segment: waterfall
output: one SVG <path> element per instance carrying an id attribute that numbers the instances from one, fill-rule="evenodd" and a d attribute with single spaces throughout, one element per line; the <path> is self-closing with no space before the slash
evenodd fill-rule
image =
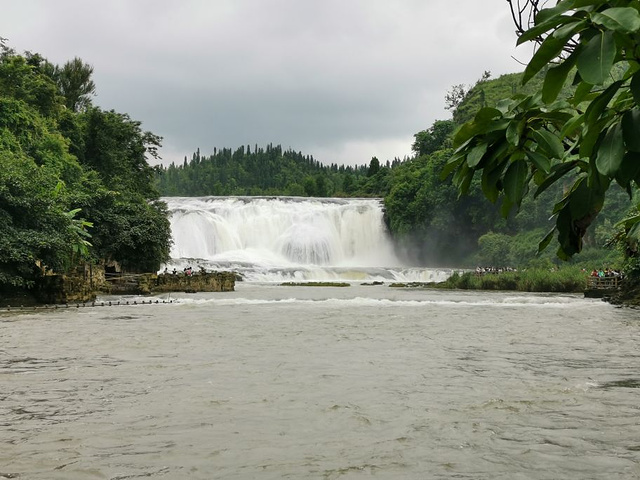
<path id="1" fill-rule="evenodd" d="M 169 207 L 173 242 L 169 266 L 179 268 L 188 265 L 210 269 L 230 269 L 240 272 L 247 280 L 262 281 L 307 280 L 404 280 L 407 272 L 417 270 L 404 268 L 395 256 L 392 243 L 383 220 L 382 202 L 378 199 L 343 199 L 280 197 L 168 197 L 163 199 Z M 422 269 L 413 280 L 432 281 L 433 275 L 425 279 Z"/>

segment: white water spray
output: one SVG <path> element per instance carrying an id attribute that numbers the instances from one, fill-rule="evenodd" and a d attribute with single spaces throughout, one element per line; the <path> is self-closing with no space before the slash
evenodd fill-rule
<path id="1" fill-rule="evenodd" d="M 450 272 L 443 270 L 406 269 L 394 254 L 393 245 L 383 221 L 382 205 L 380 199 L 341 199 L 282 197 L 164 197 L 170 210 L 173 241 L 171 266 L 181 267 L 194 263 L 209 269 L 230 269 L 238 271 L 248 280 L 258 281 L 347 280 L 366 280 L 431 281 L 444 279 Z"/>

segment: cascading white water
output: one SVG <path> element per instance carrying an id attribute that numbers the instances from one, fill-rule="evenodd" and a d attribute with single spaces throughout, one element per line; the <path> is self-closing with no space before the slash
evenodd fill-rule
<path id="1" fill-rule="evenodd" d="M 188 264 L 209 269 L 230 269 L 238 271 L 248 280 L 260 281 L 307 280 L 376 280 L 431 281 L 446 278 L 450 272 L 445 270 L 408 269 L 400 264 L 393 251 L 393 245 L 383 221 L 382 205 L 380 199 L 338 199 L 285 197 L 164 197 L 171 214 L 171 224 L 173 239 L 170 267 L 182 268 Z"/>

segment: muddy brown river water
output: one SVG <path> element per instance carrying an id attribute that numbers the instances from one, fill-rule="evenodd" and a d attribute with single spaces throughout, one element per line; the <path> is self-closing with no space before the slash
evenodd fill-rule
<path id="1" fill-rule="evenodd" d="M 318 288 L 239 284 L 236 292 L 172 296 L 173 304 L 106 307 L 0 314 L 0 478 L 28 479 L 350 479 L 640 479 L 640 313 L 577 296 L 500 293 L 475 293 L 393 289 L 386 286 L 353 286 L 346 288 Z"/>

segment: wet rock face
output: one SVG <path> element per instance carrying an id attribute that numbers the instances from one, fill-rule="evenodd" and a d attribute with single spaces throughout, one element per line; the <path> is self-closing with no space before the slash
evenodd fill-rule
<path id="1" fill-rule="evenodd" d="M 125 275 L 105 281 L 104 270 L 93 271 L 89 274 L 83 271 L 72 275 L 50 275 L 43 278 L 38 287 L 33 303 L 60 304 L 93 301 L 98 293 L 147 295 L 155 293 L 176 292 L 220 292 L 235 291 L 236 274 L 232 272 L 195 273 L 192 277 L 182 274 L 176 275 L 166 274 L 158 275 L 154 273 Z"/>
<path id="2" fill-rule="evenodd" d="M 69 274 L 59 275 L 46 275 L 38 281 L 34 294 L 37 302 L 48 304 L 59 304 L 91 301 L 95 299 L 98 292 L 105 291 L 106 285 L 104 267 L 99 265 L 87 265 L 78 268 Z"/>
<path id="3" fill-rule="evenodd" d="M 180 274 L 179 275 L 165 274 L 154 276 L 155 277 L 149 286 L 150 293 L 160 293 L 176 291 L 193 292 L 221 292 L 234 291 L 235 287 L 236 275 L 234 272 L 213 272 L 209 273 L 197 273 L 191 276 Z"/>

